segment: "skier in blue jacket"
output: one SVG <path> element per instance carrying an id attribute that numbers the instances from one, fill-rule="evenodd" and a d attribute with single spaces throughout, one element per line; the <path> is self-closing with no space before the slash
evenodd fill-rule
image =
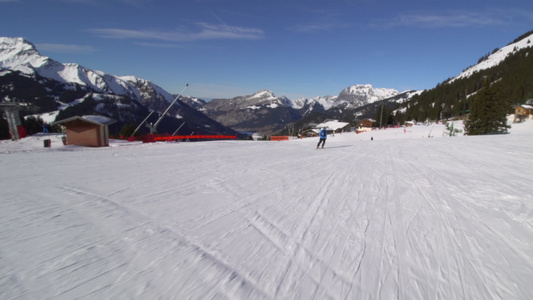
<path id="1" fill-rule="evenodd" d="M 320 139 L 317 145 L 317 150 L 322 142 L 322 147 L 323 149 L 327 138 L 327 134 L 326 127 L 323 127 L 319 133 L 319 135 Z"/>

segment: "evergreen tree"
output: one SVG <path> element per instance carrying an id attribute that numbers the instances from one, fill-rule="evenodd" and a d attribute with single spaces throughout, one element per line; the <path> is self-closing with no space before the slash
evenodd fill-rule
<path id="1" fill-rule="evenodd" d="M 31 135 L 42 132 L 45 125 L 43 120 L 39 117 L 35 117 L 31 116 L 26 118 L 22 118 L 22 124 L 26 129 L 28 133 L 28 135 Z"/>
<path id="2" fill-rule="evenodd" d="M 135 124 L 129 123 L 130 124 L 126 124 L 121 128 L 120 135 L 127 138 L 128 137 L 130 137 L 134 132 L 136 128 Z M 136 135 L 139 135 L 137 132 Z"/>
<path id="3" fill-rule="evenodd" d="M 506 133 L 508 128 L 506 116 L 509 108 L 509 104 L 503 98 L 502 88 L 501 83 L 496 83 L 491 86 L 488 80 L 485 80 L 485 84 L 483 88 L 477 92 L 472 103 L 471 111 L 465 124 L 465 133 L 468 135 L 480 135 L 487 134 Z"/>
<path id="4" fill-rule="evenodd" d="M 8 123 L 4 118 L 3 119 L 0 111 L 0 140 L 10 139 L 10 135 Z"/>

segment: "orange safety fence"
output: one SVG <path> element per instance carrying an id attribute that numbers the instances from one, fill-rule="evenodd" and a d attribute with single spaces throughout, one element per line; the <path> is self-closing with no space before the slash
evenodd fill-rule
<path id="1" fill-rule="evenodd" d="M 146 134 L 139 136 L 132 136 L 127 139 L 129 141 L 141 141 L 145 143 L 152 143 L 158 141 L 165 141 L 186 140 L 191 139 L 200 140 L 204 139 L 204 140 L 227 139 L 237 139 L 237 136 L 225 135 L 183 135 L 171 136 L 167 134 L 160 135 L 150 134 Z M 124 137 L 119 137 L 122 138 Z"/>
<path id="2" fill-rule="evenodd" d="M 157 141 L 166 141 L 177 140 L 196 139 L 236 139 L 237 137 L 238 136 L 218 135 L 179 135 L 177 136 L 154 136 L 154 140 Z"/>
<path id="3" fill-rule="evenodd" d="M 284 141 L 289 140 L 289 136 L 271 136 L 270 139 L 272 141 Z"/>

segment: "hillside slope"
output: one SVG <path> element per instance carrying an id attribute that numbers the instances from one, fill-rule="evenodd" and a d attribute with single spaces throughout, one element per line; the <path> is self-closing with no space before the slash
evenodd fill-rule
<path id="1" fill-rule="evenodd" d="M 422 122 L 428 120 L 436 120 L 441 118 L 463 117 L 470 112 L 473 97 L 485 82 L 492 84 L 498 82 L 502 88 L 502 96 L 501 100 L 508 108 L 508 113 L 514 113 L 513 106 L 524 104 L 526 100 L 533 97 L 533 57 L 531 47 L 533 43 L 533 33 L 529 32 L 508 45 L 495 51 L 491 55 L 482 58 L 478 64 L 468 68 L 456 77 L 445 80 L 434 88 L 414 97 L 410 101 L 400 104 L 395 117 L 395 121 L 402 124 L 407 120 L 414 120 Z"/>

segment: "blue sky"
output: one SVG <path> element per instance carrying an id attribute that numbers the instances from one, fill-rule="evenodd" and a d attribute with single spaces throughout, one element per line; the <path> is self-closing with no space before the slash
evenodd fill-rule
<path id="1" fill-rule="evenodd" d="M 437 1 L 385 0 L 179 0 L 172 1 L 148 0 L 0 0 L 0 36 L 25 38 L 36 45 L 41 53 L 63 63 L 74 62 L 88 68 L 118 75 L 132 75 L 153 81 L 171 93 L 179 93 L 188 82 L 190 86 L 183 94 L 203 98 L 228 98 L 251 94 L 262 89 L 272 90 L 276 95 L 297 98 L 336 95 L 345 88 L 357 84 L 371 84 L 375 87 L 396 89 L 400 91 L 411 89 L 429 89 L 476 63 L 481 56 L 506 45 L 519 36 L 533 29 L 533 1 L 515 0 L 500 1 L 441 0 Z"/>

